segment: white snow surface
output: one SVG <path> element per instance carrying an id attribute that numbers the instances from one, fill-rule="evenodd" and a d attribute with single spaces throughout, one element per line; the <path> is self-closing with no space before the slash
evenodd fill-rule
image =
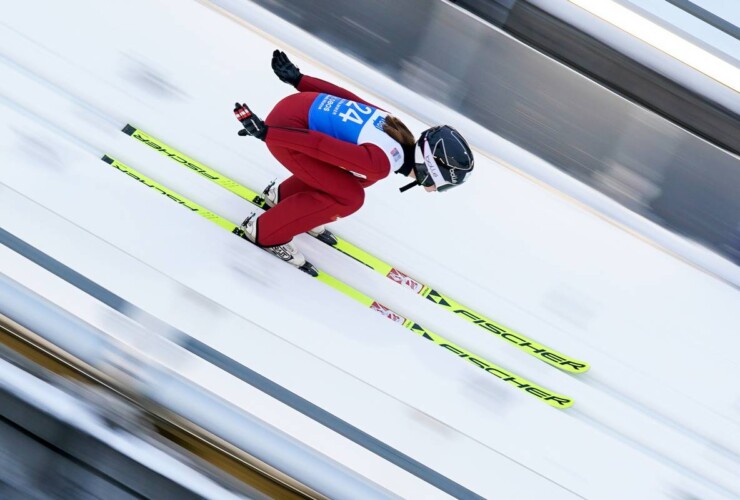
<path id="1" fill-rule="evenodd" d="M 416 190 L 399 195 L 403 179 L 393 176 L 368 190 L 364 208 L 332 226 L 336 233 L 464 304 L 555 349 L 591 363 L 591 372 L 571 377 L 519 351 L 303 235 L 295 240 L 314 264 L 437 333 L 494 362 L 577 400 L 570 410 L 555 410 L 359 305 L 110 168 L 98 158 L 105 152 L 236 223 L 252 210 L 248 203 L 145 147 L 118 131 L 127 121 L 255 190 L 287 174 L 259 141 L 239 137 L 231 110 L 238 99 L 264 117 L 278 100 L 294 91 L 274 78 L 269 65 L 272 49 L 283 48 L 304 72 L 341 84 L 392 112 L 394 107 L 301 51 L 243 22 L 237 22 L 205 3 L 164 0 L 113 2 L 28 0 L 3 11 L 0 36 L 0 226 L 132 302 L 486 498 L 730 498 L 740 496 L 740 377 L 739 352 L 740 291 L 675 258 L 520 172 L 479 154 L 474 176 L 464 187 L 439 195 Z M 396 112 L 414 131 L 429 127 L 406 112 Z M 192 296 L 205 296 L 219 307 L 193 306 Z M 11 261 L 0 256 L 0 272 L 10 273 Z M 239 321 L 215 313 L 223 306 Z"/>

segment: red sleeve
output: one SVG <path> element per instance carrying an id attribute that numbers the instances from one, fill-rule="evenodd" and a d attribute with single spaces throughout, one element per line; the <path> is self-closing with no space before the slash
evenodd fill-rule
<path id="1" fill-rule="evenodd" d="M 388 176 L 390 172 L 390 163 L 387 156 L 378 146 L 371 144 L 365 144 L 357 145 L 337 139 L 320 132 L 304 129 L 296 129 L 277 127 L 269 127 L 266 139 L 266 143 L 300 152 L 320 160 L 366 176 L 368 181 L 372 183 Z"/>
<path id="2" fill-rule="evenodd" d="M 366 101 L 358 96 L 347 90 L 338 86 L 320 79 L 306 75 L 303 75 L 296 89 L 301 92 L 315 92 L 324 93 L 353 101 L 374 107 L 378 109 L 383 109 Z"/>

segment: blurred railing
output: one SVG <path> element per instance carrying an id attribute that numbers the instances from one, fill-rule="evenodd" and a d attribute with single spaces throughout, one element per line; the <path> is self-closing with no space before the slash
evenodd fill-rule
<path id="1" fill-rule="evenodd" d="M 323 498 L 316 490 L 337 498 L 352 492 L 359 498 L 377 498 L 381 489 L 342 465 L 315 451 L 282 431 L 206 391 L 168 366 L 155 361 L 155 357 L 164 359 L 182 351 L 169 340 L 139 326 L 128 327 L 141 330 L 141 336 L 132 330 L 127 344 L 93 327 L 18 283 L 0 273 L 0 315 L 6 317 L 38 337 L 38 341 L 101 381 L 158 410 L 168 421 L 173 414 L 181 424 L 187 425 L 193 435 L 210 436 L 211 444 L 225 443 L 229 448 L 228 453 L 244 455 L 258 466 L 269 466 L 267 475 L 274 478 L 277 472 L 283 482 L 298 488 L 308 497 Z M 71 272 L 58 265 L 58 273 Z M 184 343 L 188 337 L 182 333 Z M 100 293 L 108 293 L 100 287 Z M 117 302 L 122 300 L 111 295 Z"/>
<path id="2" fill-rule="evenodd" d="M 359 3 L 324 0 L 293 2 L 281 0 L 253 0 L 260 5 L 373 66 L 414 91 L 430 97 L 462 113 L 510 141 L 526 149 L 634 211 L 663 226 L 707 246 L 740 264 L 740 159 L 649 110 L 610 91 L 455 6 L 439 0 L 377 0 Z M 524 2 L 498 0 L 486 3 L 486 11 L 492 20 L 508 21 L 511 7 Z M 729 125 L 718 128 L 727 140 L 738 142 L 740 124 L 731 114 L 723 118 Z"/>
<path id="3" fill-rule="evenodd" d="M 176 452 L 166 453 L 143 432 L 133 410 L 122 403 L 92 390 L 67 383 L 61 388 L 56 385 L 61 382 L 47 373 L 34 376 L 23 369 L 39 370 L 0 346 L 0 498 L 135 498 L 186 499 L 215 498 L 221 499 L 268 498 L 244 487 L 237 494 L 221 487 L 196 468 L 184 455 Z M 1 359 L 9 356 L 21 367 Z M 0 333 L 5 329 L 4 320 L 0 315 Z"/>

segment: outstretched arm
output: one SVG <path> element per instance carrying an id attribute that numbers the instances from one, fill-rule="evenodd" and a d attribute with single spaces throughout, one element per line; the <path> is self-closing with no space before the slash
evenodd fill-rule
<path id="1" fill-rule="evenodd" d="M 318 78 L 305 75 L 303 75 L 296 89 L 301 92 L 316 92 L 328 94 L 353 101 L 380 109 L 376 106 L 366 101 L 355 94 L 341 87 Z"/>
<path id="2" fill-rule="evenodd" d="M 325 93 L 374 107 L 376 107 L 353 93 L 345 89 L 315 77 L 308 76 L 301 73 L 298 67 L 293 64 L 285 53 L 276 49 L 273 53 L 271 64 L 273 70 L 280 80 L 293 86 L 300 92 L 314 92 Z"/>

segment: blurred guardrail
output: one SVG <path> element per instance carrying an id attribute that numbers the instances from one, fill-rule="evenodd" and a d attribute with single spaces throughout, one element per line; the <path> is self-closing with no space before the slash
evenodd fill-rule
<path id="1" fill-rule="evenodd" d="M 90 393 L 71 393 L 27 372 L 11 363 L 0 359 L 0 498 L 6 498 L 156 498 L 160 499 L 241 498 L 268 498 L 252 494 L 235 494 L 217 484 L 170 452 L 166 452 L 137 433 L 130 432 L 134 427 L 130 415 L 110 409 L 111 399 L 100 398 L 94 403 Z M 0 356 L 11 355 L 0 350 Z"/>
<path id="2" fill-rule="evenodd" d="M 284 475 L 284 479 L 301 489 L 308 497 L 323 498 L 323 493 L 333 498 L 377 498 L 386 496 L 387 492 L 346 467 L 318 453 L 276 428 L 202 389 L 198 385 L 155 361 L 152 356 L 162 357 L 173 356 L 172 351 L 181 351 L 168 340 L 153 333 L 142 332 L 147 341 L 144 347 L 146 354 L 105 334 L 18 283 L 0 273 L 0 314 L 37 335 L 52 348 L 59 351 L 114 386 L 125 387 L 126 392 L 181 418 L 195 429 L 200 429 L 260 463 L 269 465 Z"/>
<path id="3" fill-rule="evenodd" d="M 707 125 L 707 130 L 691 132 L 587 78 L 454 5 L 438 0 L 376 0 L 358 3 L 329 0 L 294 2 L 281 0 L 253 0 L 279 16 L 384 72 L 402 85 L 447 105 L 656 223 L 704 245 L 740 264 L 740 158 L 708 141 L 712 139 L 730 149 L 739 150 L 740 126 L 737 116 L 687 91 L 677 97 L 679 87 L 645 68 L 637 72 L 636 66 L 614 66 L 602 76 L 639 83 L 642 99 L 674 114 L 689 113 L 681 119 L 685 126 Z M 576 55 L 582 63 L 586 55 L 603 65 L 609 64 L 606 46 L 589 37 L 568 34 L 566 25 L 526 2 L 516 0 L 472 1 L 460 2 L 505 28 L 514 26 L 541 45 L 549 43 L 553 51 L 566 42 L 582 51 Z M 663 87 L 661 96 L 673 96 L 669 104 L 656 101 L 652 92 Z M 619 65 L 629 61 L 619 57 Z"/>

